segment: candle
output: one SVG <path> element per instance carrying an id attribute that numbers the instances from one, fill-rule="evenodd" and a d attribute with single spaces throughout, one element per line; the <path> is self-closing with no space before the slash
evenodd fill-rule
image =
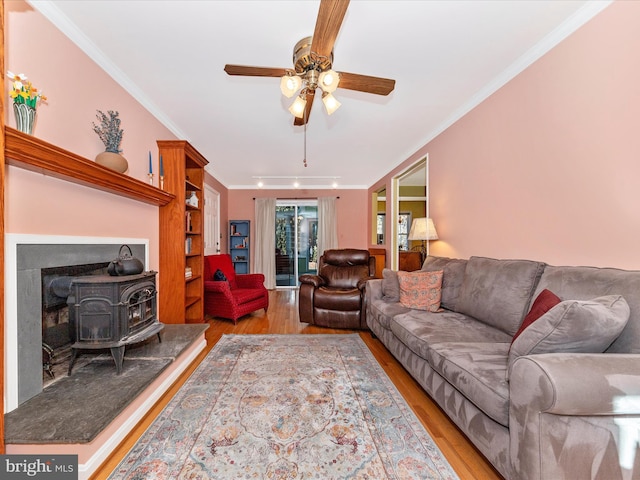
<path id="1" fill-rule="evenodd" d="M 152 158 L 150 150 L 149 153 L 149 174 L 151 174 L 153 173 L 152 168 Z"/>
<path id="2" fill-rule="evenodd" d="M 160 155 L 160 161 L 159 165 L 160 171 L 160 176 L 162 177 L 164 176 L 163 159 L 162 155 Z"/>

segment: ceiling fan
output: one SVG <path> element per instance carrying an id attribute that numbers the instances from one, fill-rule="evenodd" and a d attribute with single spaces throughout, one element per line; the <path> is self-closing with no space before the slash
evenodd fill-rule
<path id="1" fill-rule="evenodd" d="M 275 77 L 280 77 L 282 94 L 290 98 L 300 89 L 298 96 L 289 110 L 295 116 L 294 125 L 304 125 L 308 122 L 317 87 L 321 89 L 323 101 L 328 114 L 332 113 L 341 105 L 332 94 L 338 88 L 353 90 L 380 95 L 388 95 L 394 88 L 396 80 L 344 72 L 336 72 L 332 70 L 333 56 L 333 47 L 348 7 L 350 0 L 321 0 L 317 19 L 313 36 L 304 38 L 295 45 L 293 55 L 294 68 L 274 68 L 226 64 L 224 70 L 228 75 Z"/>

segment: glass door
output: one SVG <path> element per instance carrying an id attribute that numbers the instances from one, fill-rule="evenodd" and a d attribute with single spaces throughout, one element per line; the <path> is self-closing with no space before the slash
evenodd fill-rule
<path id="1" fill-rule="evenodd" d="M 276 204 L 276 224 L 275 231 L 276 259 L 276 287 L 295 287 L 299 285 L 298 279 L 300 275 L 307 273 L 317 273 L 318 254 L 317 249 L 317 200 L 278 200 Z"/>

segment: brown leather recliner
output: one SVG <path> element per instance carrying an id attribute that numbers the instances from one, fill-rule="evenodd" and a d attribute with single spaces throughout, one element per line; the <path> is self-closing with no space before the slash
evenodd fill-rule
<path id="1" fill-rule="evenodd" d="M 299 305 L 299 316 L 301 322 L 321 326 L 334 328 L 367 329 L 364 304 L 364 291 L 367 280 L 375 278 L 375 257 L 371 257 L 367 250 L 351 249 L 325 250 L 319 261 L 318 275 L 306 274 L 300 276 Z"/>

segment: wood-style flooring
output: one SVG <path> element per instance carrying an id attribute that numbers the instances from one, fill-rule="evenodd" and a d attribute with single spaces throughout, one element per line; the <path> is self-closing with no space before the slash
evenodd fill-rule
<path id="1" fill-rule="evenodd" d="M 301 323 L 298 318 L 296 290 L 276 290 L 270 292 L 270 304 L 267 314 L 262 309 L 239 320 L 236 326 L 229 320 L 206 318 L 210 326 L 206 333 L 207 346 L 194 363 L 161 399 L 93 476 L 92 480 L 106 478 L 178 390 L 195 368 L 217 342 L 223 334 L 322 334 L 353 333 L 354 331 L 323 328 Z M 451 465 L 462 480 L 502 480 L 501 476 L 485 459 L 395 359 L 379 340 L 373 338 L 369 332 L 358 332 L 371 351 L 430 434 Z"/>

